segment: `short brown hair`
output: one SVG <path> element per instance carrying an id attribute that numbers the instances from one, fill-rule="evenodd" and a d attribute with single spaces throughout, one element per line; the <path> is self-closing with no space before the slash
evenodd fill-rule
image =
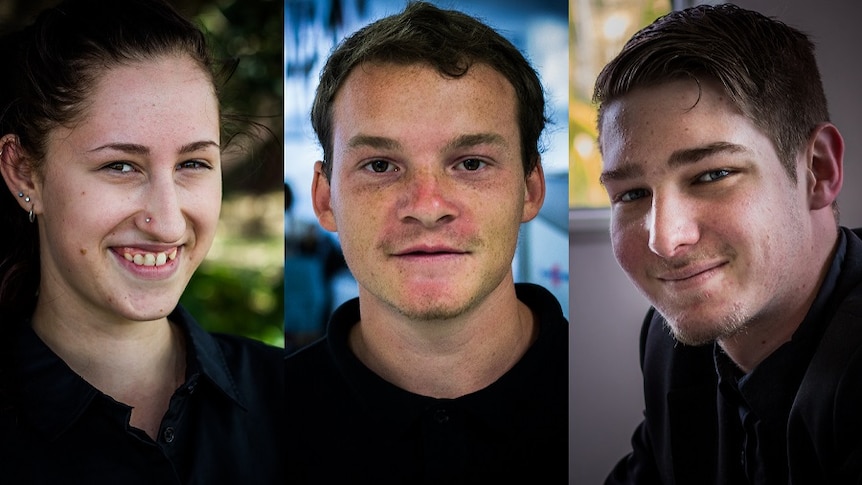
<path id="1" fill-rule="evenodd" d="M 601 72 L 596 81 L 593 101 L 599 104 L 599 129 L 603 113 L 603 106 L 639 87 L 646 87 L 682 77 L 713 78 L 719 81 L 736 106 L 772 140 L 782 164 L 792 180 L 796 181 L 795 162 L 796 154 L 806 143 L 816 125 L 829 120 L 827 103 L 814 53 L 814 45 L 806 34 L 775 19 L 729 4 L 703 5 L 667 14 L 635 34 L 625 45 L 622 50 Z"/>
<path id="2" fill-rule="evenodd" d="M 361 29 L 341 42 L 330 56 L 322 70 L 311 113 L 311 121 L 324 153 L 324 171 L 328 179 L 331 175 L 332 163 L 332 105 L 336 94 L 351 71 L 360 64 L 373 61 L 401 64 L 427 63 L 447 77 L 456 78 L 465 75 L 473 63 L 484 63 L 504 75 L 514 88 L 517 100 L 517 113 L 521 142 L 522 158 L 525 174 L 532 172 L 539 160 L 539 139 L 546 123 L 544 93 L 537 74 L 517 48 L 491 28 L 475 18 L 454 10 L 443 10 L 425 2 L 411 2 L 401 13 L 381 19 Z"/>

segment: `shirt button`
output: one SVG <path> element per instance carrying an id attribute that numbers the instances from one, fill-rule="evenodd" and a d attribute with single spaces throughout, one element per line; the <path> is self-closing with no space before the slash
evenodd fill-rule
<path id="1" fill-rule="evenodd" d="M 163 434 L 163 439 L 166 443 L 170 443 L 174 440 L 175 436 L 175 431 L 173 427 L 168 427 L 164 429 Z"/>
<path id="2" fill-rule="evenodd" d="M 434 418 L 440 425 L 444 424 L 449 421 L 449 416 L 445 409 L 437 409 L 434 414 Z"/>

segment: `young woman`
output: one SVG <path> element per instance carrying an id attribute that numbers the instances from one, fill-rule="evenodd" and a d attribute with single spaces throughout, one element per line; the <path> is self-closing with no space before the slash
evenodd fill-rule
<path id="1" fill-rule="evenodd" d="M 0 199 L 0 217 L 5 228 L 0 247 L 0 483 L 206 483 L 281 483 L 282 350 L 240 338 L 206 334 L 177 302 L 213 241 L 221 204 L 221 135 L 216 69 L 200 31 L 161 0 L 70 0 L 40 15 L 34 25 L 0 40 L 4 67 L 0 73 L 0 172 L 7 188 Z"/>

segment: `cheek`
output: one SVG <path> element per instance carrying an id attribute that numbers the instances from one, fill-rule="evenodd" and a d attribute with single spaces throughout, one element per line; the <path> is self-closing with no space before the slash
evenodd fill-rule
<path id="1" fill-rule="evenodd" d="M 630 227 L 618 227 L 612 223 L 611 228 L 611 240 L 613 253 L 618 263 L 627 273 L 634 273 L 639 263 L 643 261 L 642 251 L 647 248 L 648 242 L 644 231 L 637 231 Z"/>

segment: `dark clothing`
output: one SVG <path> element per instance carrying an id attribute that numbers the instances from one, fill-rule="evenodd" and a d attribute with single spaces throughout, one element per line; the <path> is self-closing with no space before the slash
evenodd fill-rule
<path id="1" fill-rule="evenodd" d="M 790 341 L 781 346 L 749 373 L 743 375 L 717 345 L 693 347 L 676 342 L 666 329 L 664 318 L 652 308 L 645 319 L 641 337 L 641 362 L 644 378 L 645 418 L 632 437 L 633 452 L 616 466 L 606 483 L 653 484 L 803 484 L 862 483 L 862 347 L 862 243 L 857 234 L 842 228 L 835 256 L 811 308 Z"/>
<path id="2" fill-rule="evenodd" d="M 168 318 L 184 331 L 187 345 L 186 382 L 174 393 L 155 442 L 140 430 L 130 427 L 131 408 L 102 393 L 74 372 L 42 342 L 29 325 L 20 323 L 13 331 L 9 355 L 4 360 L 3 382 L 6 393 L 0 411 L 0 483 L 29 484 L 232 484 L 264 484 L 283 483 L 283 431 L 281 419 L 283 412 L 283 377 L 281 370 L 283 350 L 239 337 L 209 334 L 202 330 L 188 313 L 179 307 Z"/>
<path id="3" fill-rule="evenodd" d="M 439 399 L 413 394 L 388 383 L 363 365 L 348 348 L 349 329 L 360 320 L 357 298 L 341 306 L 332 317 L 326 338 L 286 358 L 286 384 L 288 424 L 288 484 L 436 484 L 519 483 L 554 484 L 567 482 L 568 394 L 568 325 L 555 298 L 543 288 L 528 284 L 517 284 L 517 297 L 532 309 L 539 325 L 537 339 L 517 364 L 489 387 L 455 399 Z"/>

